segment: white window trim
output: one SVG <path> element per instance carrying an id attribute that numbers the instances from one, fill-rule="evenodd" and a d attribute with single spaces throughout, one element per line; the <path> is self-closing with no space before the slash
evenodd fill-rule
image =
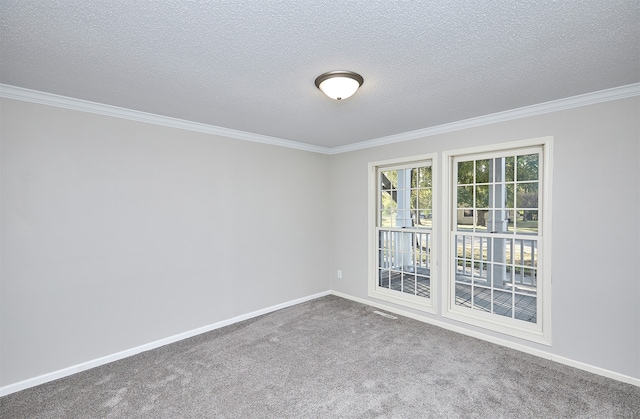
<path id="1" fill-rule="evenodd" d="M 418 297 L 387 290 L 378 286 L 377 279 L 377 237 L 376 233 L 377 213 L 377 195 L 378 191 L 377 178 L 377 169 L 386 166 L 410 165 L 430 162 L 432 169 L 432 187 L 434 191 L 440 187 L 438 157 L 437 153 L 426 154 L 373 162 L 368 162 L 368 247 L 369 251 L 368 256 L 369 261 L 368 278 L 368 295 L 371 297 L 429 313 L 436 313 L 435 303 L 440 295 L 439 286 L 440 281 L 438 251 L 440 240 L 438 233 L 440 229 L 434 224 L 431 230 L 431 255 L 430 298 Z M 439 193 L 432 193 L 432 220 L 440 220 L 440 206 L 438 198 Z"/>
<path id="2" fill-rule="evenodd" d="M 442 258 L 445 262 L 442 267 L 442 276 L 438 277 L 442 282 L 441 292 L 442 312 L 443 317 L 546 345 L 551 345 L 551 238 L 552 213 L 551 209 L 553 137 L 541 137 L 532 139 L 462 149 L 443 151 L 442 156 L 442 181 L 438 185 L 442 193 L 441 213 L 445 216 L 437 218 L 443 223 L 442 238 Z M 538 297 L 541 301 L 541 314 L 536 325 L 529 325 L 524 323 L 520 326 L 515 325 L 516 322 L 502 320 L 498 316 L 479 312 L 471 314 L 468 310 L 462 312 L 452 305 L 454 292 L 450 277 L 453 261 L 451 238 L 451 232 L 454 222 L 451 211 L 453 199 L 451 186 L 453 157 L 458 156 L 488 152 L 499 152 L 506 149 L 514 149 L 525 148 L 534 146 L 541 146 L 543 150 L 542 191 L 542 204 L 541 209 L 543 215 L 539 245 L 541 279 L 538 284 Z M 432 284 L 440 282 L 432 280 Z"/>

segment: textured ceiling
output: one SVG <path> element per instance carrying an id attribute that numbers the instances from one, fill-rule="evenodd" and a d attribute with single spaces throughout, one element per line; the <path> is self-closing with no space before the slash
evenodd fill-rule
<path id="1" fill-rule="evenodd" d="M 332 147 L 355 143 L 640 81 L 640 4 L 639 0 L 523 1 L 341 1 L 212 1 L 48 0 L 0 0 L 0 83 L 304 143 Z M 323 72 L 341 69 L 356 71 L 365 78 L 364 86 L 352 98 L 339 102 L 328 99 L 314 86 L 314 79 Z"/>

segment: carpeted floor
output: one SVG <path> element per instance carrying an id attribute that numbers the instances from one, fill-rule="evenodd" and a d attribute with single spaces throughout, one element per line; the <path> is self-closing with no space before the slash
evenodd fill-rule
<path id="1" fill-rule="evenodd" d="M 605 378 L 406 318 L 390 319 L 373 313 L 374 308 L 333 296 L 329 296 L 285 309 L 0 398 L 0 418 L 387 418 L 640 418 L 640 388 Z"/>

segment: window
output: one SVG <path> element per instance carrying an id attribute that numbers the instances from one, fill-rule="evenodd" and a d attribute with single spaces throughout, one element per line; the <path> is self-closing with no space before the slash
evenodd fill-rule
<path id="1" fill-rule="evenodd" d="M 428 311 L 432 309 L 431 298 L 433 291 L 432 279 L 434 274 L 432 258 L 434 214 L 433 195 L 434 175 L 431 156 L 422 156 L 412 161 L 399 160 L 373 163 L 369 164 L 370 176 L 370 243 L 372 259 L 370 281 L 370 296 Z"/>
<path id="2" fill-rule="evenodd" d="M 549 232 L 550 138 L 519 143 L 515 148 L 486 147 L 480 151 L 468 150 L 446 153 L 449 197 L 446 205 L 449 221 L 446 263 L 448 268 L 447 283 L 444 298 L 447 302 L 442 315 L 466 322 L 543 343 L 549 343 L 550 276 L 548 270 L 548 240 Z"/>
<path id="3" fill-rule="evenodd" d="M 552 137 L 442 152 L 442 160 L 435 154 L 369 163 L 369 296 L 483 328 L 544 344 L 551 344 L 550 312 L 551 294 L 550 256 Z M 438 172 L 437 161 L 443 161 L 442 171 Z"/>

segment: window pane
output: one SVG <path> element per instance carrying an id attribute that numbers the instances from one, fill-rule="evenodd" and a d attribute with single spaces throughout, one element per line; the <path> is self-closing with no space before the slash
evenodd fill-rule
<path id="1" fill-rule="evenodd" d="M 495 289 L 509 289 L 510 280 L 511 278 L 507 271 L 507 265 L 500 263 L 494 263 L 491 267 L 491 281 L 488 285 L 493 287 Z"/>
<path id="2" fill-rule="evenodd" d="M 419 189 L 417 198 L 418 200 L 418 207 L 416 208 L 423 209 L 431 209 L 432 207 L 432 189 L 430 188 Z"/>
<path id="3" fill-rule="evenodd" d="M 389 277 L 390 279 L 390 274 L 388 270 L 379 269 L 378 272 L 378 286 L 386 288 L 389 288 L 390 284 Z"/>
<path id="4" fill-rule="evenodd" d="M 459 186 L 457 189 L 457 208 L 470 208 L 474 207 L 473 200 L 473 186 Z"/>
<path id="5" fill-rule="evenodd" d="M 516 213 L 516 218 L 515 229 L 516 233 L 529 234 L 538 234 L 538 210 L 517 210 Z"/>
<path id="6" fill-rule="evenodd" d="M 507 182 L 511 182 L 515 180 L 514 177 L 514 166 L 515 158 L 513 157 L 507 157 L 503 160 L 505 160 L 505 179 Z"/>
<path id="7" fill-rule="evenodd" d="M 410 169 L 411 173 L 410 178 L 411 179 L 410 186 L 411 184 L 410 188 L 414 188 L 414 189 L 418 188 L 418 168 L 412 168 L 414 169 Z"/>
<path id="8" fill-rule="evenodd" d="M 380 194 L 380 198 L 378 201 L 378 205 L 380 209 L 395 209 L 399 206 L 398 205 L 393 197 L 387 192 L 383 192 Z"/>
<path id="9" fill-rule="evenodd" d="M 523 285 L 527 285 L 534 286 L 536 285 L 536 270 L 531 268 L 524 268 L 523 271 Z"/>
<path id="10" fill-rule="evenodd" d="M 507 265 L 506 268 L 506 274 L 504 280 L 504 288 L 507 289 L 512 290 L 514 281 L 513 279 L 514 277 L 513 267 L 511 265 Z"/>
<path id="11" fill-rule="evenodd" d="M 516 208 L 538 208 L 538 182 L 534 182 L 532 183 L 519 183 L 517 187 L 517 191 Z"/>
<path id="12" fill-rule="evenodd" d="M 388 252 L 384 251 L 385 250 L 380 250 L 378 254 L 378 267 L 381 268 L 388 268 L 390 265 L 389 256 Z"/>
<path id="13" fill-rule="evenodd" d="M 467 278 L 463 278 L 460 276 L 469 277 L 470 279 L 471 273 L 471 263 L 464 259 L 456 259 L 456 275 L 457 275 L 456 279 L 459 280 L 464 281 L 468 281 Z"/>
<path id="14" fill-rule="evenodd" d="M 391 271 L 390 273 L 389 280 L 389 284 L 388 288 L 392 290 L 400 291 L 402 283 L 401 282 L 402 278 L 402 274 L 396 271 Z"/>
<path id="15" fill-rule="evenodd" d="M 492 311 L 491 310 L 491 290 L 483 287 L 477 287 L 473 286 L 473 296 L 472 307 L 477 310 L 488 312 Z"/>
<path id="16" fill-rule="evenodd" d="M 507 191 L 506 184 L 502 183 L 496 183 L 489 185 L 489 201 L 490 207 L 497 208 L 505 208 L 507 200 Z"/>
<path id="17" fill-rule="evenodd" d="M 517 156 L 517 165 L 516 169 L 518 181 L 537 180 L 539 179 L 538 174 L 538 169 L 539 163 L 538 158 L 538 154 L 531 154 L 529 155 Z"/>
<path id="18" fill-rule="evenodd" d="M 416 233 L 415 236 L 416 255 L 415 256 L 416 265 L 418 274 L 426 275 L 430 275 L 430 233 Z"/>
<path id="19" fill-rule="evenodd" d="M 536 242 L 529 240 L 517 240 L 519 245 L 518 247 L 519 253 L 517 256 L 517 264 L 528 267 L 536 267 L 537 265 L 535 246 Z"/>
<path id="20" fill-rule="evenodd" d="M 537 320 L 536 312 L 537 310 L 536 306 L 537 302 L 536 297 L 520 295 L 515 295 L 515 310 L 514 317 L 517 319 L 529 322 L 535 323 Z"/>
<path id="21" fill-rule="evenodd" d="M 476 176 L 475 183 L 489 183 L 489 175 L 491 166 L 489 160 L 477 160 L 476 163 Z"/>
<path id="22" fill-rule="evenodd" d="M 422 188 L 425 187 L 431 187 L 432 185 L 432 167 L 430 166 L 428 167 L 423 167 L 419 168 L 418 175 L 418 187 Z"/>
<path id="23" fill-rule="evenodd" d="M 391 190 L 397 188 L 397 171 L 384 171 L 380 173 L 381 181 L 381 190 Z"/>
<path id="24" fill-rule="evenodd" d="M 487 227 L 491 233 L 503 233 L 507 232 L 508 212 L 504 210 L 500 209 L 496 209 L 488 211 L 486 222 L 487 220 Z"/>
<path id="25" fill-rule="evenodd" d="M 380 214 L 380 221 L 379 223 L 381 227 L 385 227 L 389 228 L 394 226 L 395 216 L 395 211 L 382 211 Z"/>
<path id="26" fill-rule="evenodd" d="M 404 273 L 402 277 L 402 292 L 415 295 L 416 289 L 415 283 L 416 279 L 414 274 L 408 274 Z"/>
<path id="27" fill-rule="evenodd" d="M 501 239 L 504 240 L 505 254 L 505 263 L 509 264 L 513 264 L 514 262 L 514 257 L 513 244 L 514 240 L 510 239 Z"/>
<path id="28" fill-rule="evenodd" d="M 515 185 L 512 183 L 506 185 L 506 208 L 514 208 L 514 195 Z"/>
<path id="29" fill-rule="evenodd" d="M 416 295 L 428 298 L 430 298 L 430 280 L 428 276 L 425 276 L 417 275 L 416 280 L 417 289 L 416 291 Z"/>
<path id="30" fill-rule="evenodd" d="M 471 260 L 472 249 L 471 242 L 472 236 L 468 235 L 457 235 L 457 240 L 458 256 Z"/>
<path id="31" fill-rule="evenodd" d="M 516 266 L 514 269 L 514 276 L 513 278 L 515 287 L 518 292 L 525 292 L 536 295 L 537 281 L 537 273 L 536 269 Z"/>
<path id="32" fill-rule="evenodd" d="M 474 214 L 474 210 L 470 209 L 457 209 L 457 231 L 467 231 L 472 230 L 475 220 Z"/>
<path id="33" fill-rule="evenodd" d="M 494 313 L 503 316 L 508 317 L 512 317 L 512 310 L 513 296 L 511 292 L 494 291 L 493 297 L 493 301 Z"/>
<path id="34" fill-rule="evenodd" d="M 461 284 L 457 283 L 455 287 L 455 304 L 460 306 L 467 307 L 471 307 L 471 286 L 469 285 Z"/>
<path id="35" fill-rule="evenodd" d="M 411 220 L 412 222 L 412 226 L 417 226 L 418 224 L 418 211 L 416 210 L 411 210 L 410 213 Z"/>
<path id="36" fill-rule="evenodd" d="M 527 264 L 525 260 L 525 265 L 530 266 L 534 268 L 538 268 L 538 256 L 537 241 L 531 241 L 531 248 L 530 246 L 531 251 L 531 255 L 530 260 L 531 260 L 531 264 Z"/>
<path id="37" fill-rule="evenodd" d="M 489 185 L 483 185 L 481 186 L 476 186 L 475 190 L 476 194 L 476 208 L 489 208 Z"/>
<path id="38" fill-rule="evenodd" d="M 467 161 L 463 162 L 458 162 L 458 179 L 457 184 L 472 184 L 474 181 L 474 161 Z"/>
<path id="39" fill-rule="evenodd" d="M 397 203 L 392 195 L 397 192 L 393 191 L 385 192 L 380 193 L 379 205 L 381 210 L 379 221 L 378 219 L 379 226 L 386 227 L 390 227 L 395 226 L 395 222 L 397 211 Z"/>
<path id="40" fill-rule="evenodd" d="M 418 211 L 418 227 L 431 228 L 432 228 L 432 212 L 430 211 L 425 211 L 422 210 Z"/>
<path id="41" fill-rule="evenodd" d="M 432 178 L 431 167 L 419 167 L 411 169 L 411 188 L 424 188 L 432 186 Z"/>
<path id="42" fill-rule="evenodd" d="M 487 270 L 490 265 L 479 261 L 473 261 L 473 283 L 479 283 L 483 285 L 487 285 Z"/>
<path id="43" fill-rule="evenodd" d="M 484 237 L 473 237 L 473 256 L 475 260 L 482 261 L 487 261 L 488 249 L 488 238 Z"/>
<path id="44" fill-rule="evenodd" d="M 415 209 L 419 208 L 418 207 L 418 200 L 419 190 L 417 189 L 412 189 L 410 192 L 410 208 Z"/>
<path id="45" fill-rule="evenodd" d="M 476 231 L 485 232 L 487 231 L 487 222 L 489 215 L 489 211 L 487 210 L 477 210 L 476 213 L 477 215 L 475 219 L 475 229 Z"/>
<path id="46" fill-rule="evenodd" d="M 515 211 L 513 210 L 508 210 L 507 212 L 506 210 L 507 224 L 507 228 L 508 232 L 513 232 L 515 228 Z"/>
<path id="47" fill-rule="evenodd" d="M 397 209 L 397 199 L 394 194 L 392 194 L 388 192 L 382 192 L 380 196 L 380 207 L 383 209 Z"/>

